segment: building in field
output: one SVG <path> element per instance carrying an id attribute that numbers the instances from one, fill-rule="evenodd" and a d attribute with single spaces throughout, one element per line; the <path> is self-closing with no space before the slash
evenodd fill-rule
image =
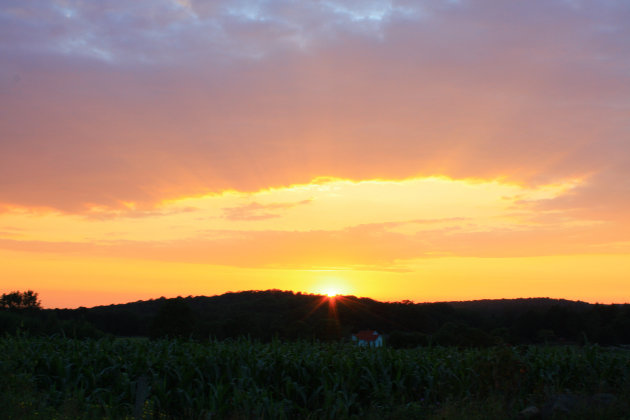
<path id="1" fill-rule="evenodd" d="M 383 339 L 381 334 L 376 331 L 372 330 L 362 330 L 357 333 L 352 335 L 352 341 L 358 344 L 358 346 L 375 347 L 379 347 L 383 346 Z"/>

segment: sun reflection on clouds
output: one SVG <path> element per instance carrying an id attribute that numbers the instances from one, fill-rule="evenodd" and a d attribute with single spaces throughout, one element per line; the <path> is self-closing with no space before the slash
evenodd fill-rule
<path id="1" fill-rule="evenodd" d="M 267 189 L 255 192 L 227 191 L 223 193 L 165 201 L 153 209 L 139 208 L 135 202 L 122 202 L 123 208 L 114 210 L 92 204 L 87 214 L 66 214 L 55 211 L 13 211 L 2 214 L 4 224 L 24 228 L 24 239 L 44 241 L 89 242 L 105 238 L 109 240 L 158 241 L 181 240 L 206 236 L 206 232 L 309 232 L 357 229 L 364 225 L 379 225 L 384 232 L 407 234 L 439 230 L 487 231 L 499 228 L 517 229 L 544 222 L 543 213 L 535 208 L 535 203 L 569 194 L 581 181 L 575 180 L 534 187 L 503 183 L 496 180 L 460 180 L 443 177 L 427 177 L 398 180 L 350 180 L 335 178 L 318 178 L 310 183 Z M 577 220 L 566 218 L 561 221 L 550 219 L 556 228 L 560 224 L 575 225 Z"/>

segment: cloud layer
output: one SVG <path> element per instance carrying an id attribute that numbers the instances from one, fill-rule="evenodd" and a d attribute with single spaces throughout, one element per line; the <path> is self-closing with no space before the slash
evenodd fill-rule
<path id="1" fill-rule="evenodd" d="M 4 2 L 0 12 L 0 89 L 3 105 L 0 117 L 0 200 L 5 206 L 48 207 L 68 212 L 83 212 L 94 207 L 123 208 L 127 202 L 146 210 L 163 200 L 230 190 L 251 191 L 306 182 L 324 175 L 352 179 L 398 179 L 422 175 L 446 175 L 456 178 L 502 179 L 532 185 L 579 177 L 591 182 L 570 199 L 550 200 L 544 206 L 578 212 L 593 218 L 618 218 L 630 209 L 630 166 L 628 112 L 630 108 L 630 5 L 622 1 L 552 1 L 508 2 L 488 0 L 449 2 L 372 1 L 366 2 L 268 2 L 110 1 Z"/>

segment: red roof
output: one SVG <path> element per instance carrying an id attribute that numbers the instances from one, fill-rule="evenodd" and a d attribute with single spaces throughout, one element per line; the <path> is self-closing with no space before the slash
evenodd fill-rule
<path id="1" fill-rule="evenodd" d="M 355 336 L 358 340 L 367 341 L 375 341 L 379 336 L 378 332 L 377 332 L 373 330 L 363 330 L 358 332 Z"/>

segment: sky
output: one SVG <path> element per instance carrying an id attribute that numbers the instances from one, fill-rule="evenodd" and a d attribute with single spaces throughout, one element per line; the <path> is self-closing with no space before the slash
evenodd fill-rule
<path id="1" fill-rule="evenodd" d="M 45 307 L 91 306 L 181 295 L 215 295 L 230 291 L 275 289 L 365 296 L 384 301 L 412 300 L 417 302 L 528 297 L 551 297 L 607 303 L 630 302 L 630 3 L 624 0 L 533 0 L 521 3 L 498 0 L 199 1 L 193 0 L 32 0 L 0 0 L 0 292 L 35 289 Z"/>

